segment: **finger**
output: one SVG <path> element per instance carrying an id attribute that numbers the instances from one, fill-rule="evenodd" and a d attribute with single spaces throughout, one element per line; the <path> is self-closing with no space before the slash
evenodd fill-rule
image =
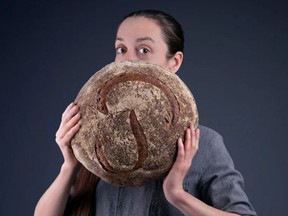
<path id="1" fill-rule="evenodd" d="M 173 166 L 175 173 L 177 173 L 178 176 L 179 174 L 178 178 L 184 178 L 191 164 L 191 159 L 190 161 L 187 157 L 187 154 L 182 140 L 180 137 L 178 140 L 178 152 L 176 160 Z M 185 139 L 185 143 L 186 145 L 186 141 Z"/>
<path id="2" fill-rule="evenodd" d="M 195 142 L 197 143 L 195 143 L 196 145 L 197 150 L 199 148 L 200 134 L 200 130 L 198 127 L 196 130 L 195 140 L 196 138 Z"/>
<path id="3" fill-rule="evenodd" d="M 65 128 L 65 124 L 78 112 L 78 107 L 76 106 L 74 102 L 73 102 L 69 104 L 64 112 L 63 112 L 60 125 L 56 133 L 56 137 L 63 137 L 63 136 L 65 133 L 66 132 Z M 64 127 L 64 131 L 63 129 Z"/>
<path id="4" fill-rule="evenodd" d="M 61 123 L 65 123 L 69 121 L 78 111 L 78 106 L 75 104 L 73 103 L 69 105 L 62 115 L 62 119 Z"/>
<path id="5" fill-rule="evenodd" d="M 184 157 L 185 153 L 184 146 L 183 142 L 181 138 L 178 139 L 178 144 L 177 155 L 176 162 L 181 163 Z"/>
<path id="6" fill-rule="evenodd" d="M 64 131 L 66 131 L 66 132 L 70 130 L 72 127 L 78 123 L 79 123 L 79 119 L 81 118 L 81 114 L 78 112 L 73 116 L 72 116 L 70 120 L 64 125 L 63 126 Z"/>
<path id="7" fill-rule="evenodd" d="M 195 128 L 193 124 L 190 125 L 191 131 L 191 143 L 192 147 L 195 147 L 196 137 L 196 132 Z"/>
<path id="8" fill-rule="evenodd" d="M 73 102 L 71 102 L 66 108 L 62 115 L 62 116 L 67 115 L 65 114 L 69 112 L 69 110 L 76 104 Z"/>
<path id="9" fill-rule="evenodd" d="M 190 125 L 186 130 L 185 137 L 185 142 L 184 146 L 185 150 L 185 155 L 184 159 L 186 160 L 190 160 L 190 156 L 192 152 L 193 148 L 192 150 L 192 130 Z"/>
<path id="10" fill-rule="evenodd" d="M 193 158 L 196 153 L 198 149 L 199 145 L 200 130 L 197 128 L 198 129 L 193 129 L 196 128 L 192 126 L 193 130 L 192 128 L 191 132 L 192 130 L 191 134 L 192 138 L 190 139 L 192 140 L 191 143 L 192 141 L 191 145 L 191 147 L 192 145 L 191 150 L 192 148 L 191 153 L 193 156 L 192 156 Z"/>
<path id="11" fill-rule="evenodd" d="M 72 117 L 68 122 L 64 123 L 61 124 L 59 129 L 56 134 L 60 139 L 63 138 L 68 131 L 77 124 L 79 123 L 80 124 L 79 120 L 81 117 L 80 113 L 78 113 Z"/>
<path id="12" fill-rule="evenodd" d="M 79 130 L 80 128 L 80 124 L 77 124 L 73 126 L 65 135 L 61 140 L 61 144 L 64 145 L 65 145 L 69 144 L 71 140 L 74 136 Z"/>
<path id="13" fill-rule="evenodd" d="M 192 138 L 191 134 L 192 136 L 191 132 L 191 128 L 188 127 L 186 130 L 185 137 L 185 147 L 184 145 L 185 149 L 185 152 L 189 151 L 188 152 L 191 150 L 191 144 L 192 140 L 190 139 Z"/>

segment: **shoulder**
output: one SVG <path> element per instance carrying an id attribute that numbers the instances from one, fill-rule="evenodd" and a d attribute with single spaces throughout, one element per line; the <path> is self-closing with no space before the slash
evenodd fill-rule
<path id="1" fill-rule="evenodd" d="M 216 131 L 215 130 L 199 124 L 200 134 L 199 147 L 197 152 L 194 158 L 193 159 L 193 165 L 191 171 L 192 172 L 193 170 L 193 173 L 196 177 L 195 172 L 197 172 L 197 176 L 200 178 L 206 170 L 216 165 L 220 162 L 223 162 L 229 164 L 233 163 L 231 158 L 224 144 L 222 136 Z"/>
<path id="2" fill-rule="evenodd" d="M 215 137 L 220 136 L 221 138 L 220 132 L 219 134 L 216 130 L 215 130 L 206 126 L 200 125 L 199 124 L 199 128 L 202 134 L 206 136 L 213 137 Z"/>
<path id="3" fill-rule="evenodd" d="M 213 129 L 200 125 L 199 127 L 200 131 L 200 135 L 199 148 L 197 153 L 200 160 L 202 164 L 202 169 L 206 166 L 213 166 L 222 162 L 230 165 L 233 166 L 233 162 L 231 157 L 225 146 L 223 138 L 218 132 Z"/>
<path id="4" fill-rule="evenodd" d="M 215 130 L 202 125 L 199 125 L 200 133 L 200 146 L 203 145 L 207 146 L 208 145 L 215 145 L 215 143 L 222 143 L 223 145 L 223 137 L 216 131 Z"/>

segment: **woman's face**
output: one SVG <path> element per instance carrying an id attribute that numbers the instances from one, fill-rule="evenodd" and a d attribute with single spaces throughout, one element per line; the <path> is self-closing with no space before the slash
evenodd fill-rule
<path id="1" fill-rule="evenodd" d="M 116 62 L 128 60 L 141 60 L 146 61 L 160 65 L 169 69 L 169 60 L 166 56 L 168 49 L 167 45 L 164 41 L 162 34 L 161 29 L 153 20 L 143 17 L 130 17 L 122 22 L 118 30 L 115 43 L 115 47 L 116 53 L 115 60 Z"/>

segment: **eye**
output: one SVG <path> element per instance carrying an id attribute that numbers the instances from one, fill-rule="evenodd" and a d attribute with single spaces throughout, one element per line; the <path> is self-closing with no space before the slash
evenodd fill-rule
<path id="1" fill-rule="evenodd" d="M 122 47 L 118 47 L 117 49 L 116 47 L 116 54 L 122 54 L 126 52 L 126 49 Z"/>
<path id="2" fill-rule="evenodd" d="M 143 47 L 144 48 L 140 48 L 139 51 L 141 54 L 146 54 L 150 52 L 151 51 L 147 48 Z"/>

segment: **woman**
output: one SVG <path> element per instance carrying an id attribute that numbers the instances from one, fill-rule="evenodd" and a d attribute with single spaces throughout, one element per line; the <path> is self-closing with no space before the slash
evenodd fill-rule
<path id="1" fill-rule="evenodd" d="M 56 140 L 65 159 L 58 176 L 39 201 L 35 210 L 35 215 L 136 215 L 204 215 L 256 215 L 243 190 L 243 180 L 241 174 L 234 169 L 233 162 L 225 148 L 221 136 L 214 131 L 202 126 L 196 129 L 192 127 L 187 128 L 184 142 L 179 138 L 178 143 L 178 153 L 174 165 L 165 179 L 149 183 L 141 187 L 115 187 L 98 179 L 84 168 L 75 158 L 70 146 L 70 141 L 80 127 L 79 122 L 80 116 L 77 105 L 71 103 L 63 113 L 61 123 L 56 135 Z M 182 29 L 179 23 L 171 16 L 162 12 L 153 10 L 146 10 L 132 13 L 125 17 L 119 26 L 115 42 L 116 62 L 128 60 L 143 60 L 155 63 L 168 68 L 172 73 L 176 73 L 182 64 L 184 39 Z"/>

